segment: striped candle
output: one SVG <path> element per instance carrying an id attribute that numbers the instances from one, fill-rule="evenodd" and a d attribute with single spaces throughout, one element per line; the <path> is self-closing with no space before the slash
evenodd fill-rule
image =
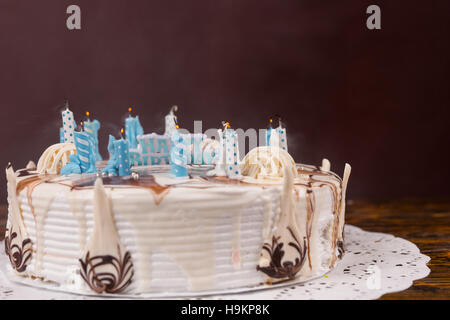
<path id="1" fill-rule="evenodd" d="M 102 158 L 99 152 L 98 135 L 98 131 L 100 128 L 100 122 L 97 120 L 90 121 L 88 118 L 83 124 L 85 131 L 86 132 L 90 135 L 94 144 L 93 146 L 94 148 L 94 154 L 97 162 L 102 160 Z"/>
<path id="2" fill-rule="evenodd" d="M 77 155 L 80 163 L 81 173 L 92 173 L 96 172 L 96 166 L 94 150 L 93 142 L 91 136 L 87 132 L 81 131 L 83 132 L 74 132 L 75 139 L 74 140 L 75 146 L 77 151 Z"/>

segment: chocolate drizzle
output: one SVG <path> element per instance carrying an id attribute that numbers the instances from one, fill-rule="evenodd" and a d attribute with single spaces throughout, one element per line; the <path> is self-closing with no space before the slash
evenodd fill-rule
<path id="1" fill-rule="evenodd" d="M 154 198 L 156 204 L 159 205 L 167 194 L 168 194 L 172 186 L 167 186 L 158 184 L 155 179 L 153 175 L 148 175 L 144 176 L 140 176 L 139 179 L 134 179 L 130 177 L 110 176 L 101 178 L 105 186 L 130 186 L 144 188 L 152 191 Z M 95 176 L 90 176 L 79 180 L 75 181 L 71 189 L 93 188 L 93 187 L 97 177 Z"/>
<path id="2" fill-rule="evenodd" d="M 30 262 L 32 255 L 32 242 L 30 238 L 25 238 L 21 244 L 16 232 L 12 232 L 12 228 L 6 232 L 7 234 L 5 238 L 5 251 L 9 258 L 10 262 L 12 266 L 17 272 L 21 273 L 25 271 L 29 262 Z M 19 244 L 14 244 L 14 240 L 19 240 Z"/>
<path id="3" fill-rule="evenodd" d="M 288 243 L 288 245 L 294 248 L 297 252 L 297 256 L 294 261 L 282 261 L 285 253 L 283 249 L 284 243 L 280 241 L 280 237 L 272 236 L 272 244 L 265 243 L 262 249 L 267 251 L 271 259 L 269 266 L 263 267 L 257 266 L 256 269 L 266 274 L 270 277 L 279 279 L 288 278 L 294 278 L 296 274 L 300 271 L 305 261 L 307 246 L 305 236 L 303 239 L 303 247 L 300 243 L 289 226 L 287 228 L 293 240 Z"/>
<path id="4" fill-rule="evenodd" d="M 17 175 L 17 177 L 23 177 L 37 174 L 37 172 L 32 170 L 26 169 L 21 169 L 16 171 Z"/>
<path id="5" fill-rule="evenodd" d="M 134 273 L 133 266 L 130 253 L 127 251 L 123 257 L 120 255 L 120 246 L 118 246 L 119 259 L 111 255 L 99 255 L 90 257 L 90 252 L 88 251 L 83 259 L 79 259 L 81 266 L 81 275 L 82 277 L 92 290 L 98 293 L 119 293 L 131 284 Z M 110 266 L 114 272 L 108 272 L 100 270 L 106 266 Z"/>
<path id="6" fill-rule="evenodd" d="M 314 166 L 308 166 L 308 167 L 297 170 L 298 174 L 308 175 L 309 179 L 309 182 L 305 184 L 301 184 L 309 187 L 308 191 L 314 186 L 322 187 L 325 186 L 329 187 L 332 193 L 333 197 L 333 208 L 334 222 L 332 228 L 332 237 L 331 241 L 332 245 L 332 251 L 333 253 L 330 262 L 330 266 L 333 266 L 336 260 L 337 259 L 342 257 L 344 250 L 344 246 L 339 247 L 339 242 L 343 242 L 342 235 L 339 235 L 339 226 L 340 218 L 339 216 L 342 209 L 343 202 L 342 201 L 342 180 L 338 176 L 331 172 L 327 172 L 323 171 L 318 167 Z M 335 177 L 336 182 L 330 181 L 320 180 L 319 177 L 322 176 L 326 176 Z M 311 205 L 307 204 L 307 211 L 309 215 L 310 209 Z M 340 254 L 336 255 L 336 247 Z M 310 193 L 307 192 L 307 197 L 311 198 L 310 197 Z M 341 192 L 337 189 L 340 188 Z"/>
<path id="7" fill-rule="evenodd" d="M 312 229 L 313 217 L 315 210 L 315 197 L 312 189 L 308 188 L 306 194 L 307 201 L 306 206 L 307 210 L 306 231 L 308 247 L 308 260 L 310 269 L 312 270 L 311 255 L 310 250 L 311 246 L 310 245 L 310 241 L 312 233 Z"/>
<path id="8" fill-rule="evenodd" d="M 35 175 L 23 179 L 18 182 L 16 188 L 16 194 L 19 195 L 20 195 L 21 192 L 30 185 L 36 182 L 44 181 L 42 180 L 45 179 L 41 176 Z"/>

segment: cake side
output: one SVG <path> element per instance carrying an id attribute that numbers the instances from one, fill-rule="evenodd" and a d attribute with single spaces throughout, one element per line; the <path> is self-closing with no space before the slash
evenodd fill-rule
<path id="1" fill-rule="evenodd" d="M 132 263 L 133 276 L 122 292 L 170 292 L 203 291 L 252 286 L 268 281 L 278 281 L 291 278 L 305 279 L 323 274 L 332 268 L 341 253 L 338 243 L 343 235 L 338 226 L 343 222 L 339 215 L 342 202 L 342 181 L 333 174 L 309 169 L 299 169 L 299 175 L 292 181 L 293 187 L 290 193 L 293 213 L 285 226 L 279 227 L 284 215 L 282 210 L 283 188 L 281 183 L 271 185 L 194 177 L 182 183 L 176 183 L 165 175 L 155 177 L 152 186 L 134 185 L 128 183 L 108 185 L 108 181 L 104 181 L 105 193 L 111 204 L 111 219 L 117 231 L 119 241 Z M 33 253 L 25 271 L 20 274 L 58 283 L 63 286 L 87 290 L 92 289 L 80 275 L 80 260 L 84 258 L 95 227 L 93 185 L 86 185 L 87 177 L 83 176 L 84 185 L 77 187 L 77 180 L 45 175 L 32 175 L 17 178 L 18 205 L 33 248 Z M 283 249 L 286 254 L 279 262 L 273 253 L 281 242 L 273 244 L 274 232 L 287 227 L 296 230 L 296 240 L 288 239 Z M 289 272 L 280 270 L 286 265 Z M 289 244 L 294 242 L 298 248 Z"/>

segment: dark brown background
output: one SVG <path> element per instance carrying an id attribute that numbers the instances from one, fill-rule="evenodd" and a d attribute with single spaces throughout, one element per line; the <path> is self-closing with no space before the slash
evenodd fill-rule
<path id="1" fill-rule="evenodd" d="M 203 120 L 206 128 L 217 127 L 221 120 L 229 120 L 235 128 L 261 128 L 266 126 L 269 115 L 278 112 L 287 120 L 289 149 L 297 161 L 319 164 L 323 156 L 331 160 L 333 168 L 341 175 L 345 161 L 351 163 L 353 170 L 348 191 L 350 199 L 440 195 L 450 195 L 449 172 L 449 23 L 450 1 L 307 1 L 299 0 L 267 1 L 263 0 L 127 1 L 98 0 L 94 1 L 46 1 L 0 0 L 0 98 L 2 122 L 0 128 L 0 165 L 11 161 L 15 168 L 23 167 L 30 159 L 36 161 L 47 146 L 59 141 L 60 111 L 65 98 L 69 99 L 78 121 L 87 109 L 101 122 L 102 153 L 106 155 L 106 138 L 109 133 L 117 133 L 128 106 L 132 105 L 140 117 L 146 132 L 163 131 L 163 116 L 172 104 L 180 105 L 179 119 L 183 127 L 190 129 L 194 120 Z M 82 31 L 69 31 L 66 27 L 66 6 L 77 3 L 82 9 Z M 376 3 L 382 8 L 382 30 L 370 31 L 365 26 L 367 5 Z M 1 174 L 0 203 L 6 203 L 5 176 Z"/>

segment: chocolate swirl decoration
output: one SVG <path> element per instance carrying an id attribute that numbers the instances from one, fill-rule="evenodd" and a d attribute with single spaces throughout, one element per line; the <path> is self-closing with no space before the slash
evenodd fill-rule
<path id="1" fill-rule="evenodd" d="M 19 273 L 23 273 L 26 270 L 27 266 L 31 259 L 32 255 L 32 242 L 30 238 L 24 239 L 21 244 L 13 244 L 15 239 L 21 241 L 17 237 L 17 233 L 12 231 L 12 230 L 7 230 L 7 234 L 5 238 L 5 251 L 7 255 L 14 270 L 15 270 Z"/>
<path id="2" fill-rule="evenodd" d="M 266 274 L 270 277 L 280 279 L 287 278 L 292 279 L 300 271 L 304 264 L 307 250 L 306 237 L 304 237 L 302 246 L 294 234 L 290 227 L 286 227 L 293 239 L 288 245 L 294 248 L 298 253 L 298 255 L 294 261 L 286 261 L 282 262 L 285 252 L 283 249 L 284 243 L 279 241 L 280 237 L 272 236 L 272 244 L 264 243 L 263 250 L 266 250 L 269 254 L 271 260 L 269 266 L 263 267 L 257 266 L 256 269 Z"/>
<path id="3" fill-rule="evenodd" d="M 79 259 L 81 266 L 81 275 L 82 277 L 92 290 L 98 293 L 119 293 L 129 286 L 132 280 L 134 274 L 133 265 L 130 254 L 128 250 L 122 258 L 120 254 L 120 247 L 118 245 L 119 259 L 111 255 L 99 255 L 90 257 L 90 252 L 88 251 L 83 259 Z M 114 272 L 106 272 L 104 266 L 110 266 L 109 270 L 114 270 Z"/>

